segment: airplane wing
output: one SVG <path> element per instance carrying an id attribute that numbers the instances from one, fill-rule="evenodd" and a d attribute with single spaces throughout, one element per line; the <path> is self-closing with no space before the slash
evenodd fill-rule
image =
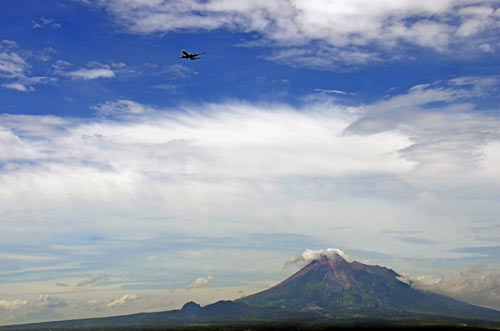
<path id="1" fill-rule="evenodd" d="M 205 54 L 205 52 L 200 52 L 202 53 L 197 53 L 193 54 L 193 56 L 197 56 Z"/>

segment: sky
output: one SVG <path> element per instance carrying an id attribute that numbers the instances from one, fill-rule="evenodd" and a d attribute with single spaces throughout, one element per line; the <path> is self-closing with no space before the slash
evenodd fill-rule
<path id="1" fill-rule="evenodd" d="M 491 0 L 237 0 L 9 0 L 0 2 L 0 325 L 177 309 L 190 300 L 203 304 L 240 297 L 268 288 L 292 274 L 311 257 L 326 252 L 339 252 L 350 260 L 390 267 L 417 288 L 436 292 L 500 311 L 500 2 Z M 180 58 L 182 50 L 205 53 L 195 61 Z"/>

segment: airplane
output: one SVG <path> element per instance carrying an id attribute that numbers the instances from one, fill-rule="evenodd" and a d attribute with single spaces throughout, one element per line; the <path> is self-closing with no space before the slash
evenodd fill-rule
<path id="1" fill-rule="evenodd" d="M 200 58 L 196 57 L 203 54 L 205 54 L 205 52 L 197 53 L 189 53 L 188 51 L 184 50 L 182 50 L 183 55 L 177 58 L 183 58 L 192 60 L 196 60 Z"/>

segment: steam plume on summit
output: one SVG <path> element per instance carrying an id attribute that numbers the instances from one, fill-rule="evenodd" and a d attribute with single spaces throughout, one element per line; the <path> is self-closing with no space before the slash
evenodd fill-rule
<path id="1" fill-rule="evenodd" d="M 302 254 L 296 255 L 288 259 L 283 267 L 287 267 L 292 265 L 296 265 L 300 267 L 306 266 L 306 265 L 315 260 L 319 259 L 323 256 L 325 256 L 329 259 L 335 260 L 339 256 L 347 260 L 350 259 L 348 255 L 340 249 L 336 248 L 329 248 L 325 250 L 316 250 L 306 249 Z"/>

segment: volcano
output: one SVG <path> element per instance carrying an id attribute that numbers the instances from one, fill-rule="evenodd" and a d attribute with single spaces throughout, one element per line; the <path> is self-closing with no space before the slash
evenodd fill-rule
<path id="1" fill-rule="evenodd" d="M 122 316 L 30 324 L 0 328 L 22 330 L 27 329 L 97 327 L 146 327 L 200 325 L 224 324 L 231 325 L 243 325 L 254 323 L 299 323 L 354 324 L 358 323 L 384 325 L 470 325 L 494 327 L 500 327 L 500 311 L 479 307 L 444 296 L 433 293 L 420 291 L 399 280 L 399 274 L 388 268 L 347 261 L 339 255 L 328 257 L 324 255 L 310 263 L 284 281 L 264 291 L 232 301 L 220 301 L 203 307 L 193 302 L 186 303 L 181 309 L 154 313 L 144 313 Z"/>
<path id="2" fill-rule="evenodd" d="M 329 258 L 323 255 L 318 259 L 313 261 L 287 279 L 270 289 L 236 300 L 249 306 L 277 312 L 300 313 L 313 313 L 328 318 L 356 316 L 375 317 L 393 317 L 425 316 L 429 317 L 444 316 L 463 318 L 500 320 L 500 311 L 479 307 L 444 296 L 415 289 L 406 283 L 399 280 L 400 275 L 394 271 L 384 267 L 367 265 L 357 262 L 348 262 L 339 255 Z"/>

